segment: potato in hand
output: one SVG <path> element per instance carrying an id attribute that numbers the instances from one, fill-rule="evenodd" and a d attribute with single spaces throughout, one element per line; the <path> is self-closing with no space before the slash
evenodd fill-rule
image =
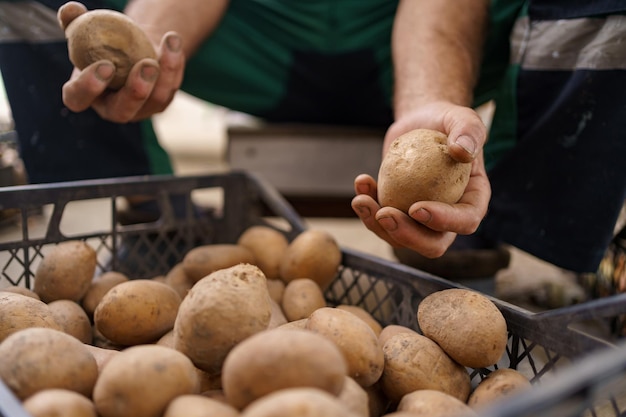
<path id="1" fill-rule="evenodd" d="M 93 63 L 105 59 L 111 61 L 116 67 L 115 74 L 109 85 L 110 89 L 117 90 L 124 86 L 129 73 L 134 64 L 145 58 L 157 59 L 157 55 L 154 47 L 143 30 L 129 17 L 120 12 L 106 9 L 97 9 L 84 12 L 68 22 L 60 22 L 67 38 L 69 58 L 72 63 L 81 70 Z M 77 7 L 85 7 L 81 4 L 76 2 L 69 2 L 64 7 L 72 3 Z"/>
<path id="2" fill-rule="evenodd" d="M 392 206 L 407 213 L 412 204 L 419 201 L 438 201 L 450 204 L 457 203 L 462 196 L 468 183 L 472 164 L 458 162 L 452 158 L 448 152 L 447 137 L 444 133 L 427 129 L 416 129 L 400 136 L 393 141 L 381 164 L 378 175 L 378 199 L 381 206 Z"/>

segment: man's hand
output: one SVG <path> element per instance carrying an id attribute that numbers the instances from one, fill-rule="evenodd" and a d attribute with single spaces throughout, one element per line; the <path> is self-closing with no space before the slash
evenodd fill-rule
<path id="1" fill-rule="evenodd" d="M 71 110 L 77 112 L 83 111 L 91 107 L 104 119 L 119 123 L 124 123 L 148 118 L 164 110 L 171 102 L 182 82 L 185 65 L 185 58 L 182 48 L 182 38 L 175 32 L 167 32 L 155 47 L 159 60 L 147 59 L 139 61 L 131 70 L 125 86 L 115 92 L 107 88 L 115 72 L 114 64 L 107 60 L 98 61 L 81 71 L 75 68 L 70 79 L 63 85 L 63 102 Z M 60 23 L 63 28 L 77 16 L 87 11 L 81 3 L 72 2 L 60 7 L 58 14 Z"/>
<path id="2" fill-rule="evenodd" d="M 413 129 L 424 128 L 438 130 L 447 134 L 450 153 L 457 161 L 473 163 L 469 182 L 463 195 L 457 203 L 452 205 L 433 201 L 425 201 L 415 202 L 409 209 L 408 214 L 391 207 L 381 207 L 377 201 L 377 187 L 376 180 L 367 174 L 359 175 L 355 180 L 355 189 L 356 195 L 352 201 L 352 207 L 366 227 L 394 247 L 407 247 L 425 256 L 433 258 L 441 256 L 453 242 L 457 234 L 470 234 L 476 231 L 486 213 L 491 194 L 491 190 L 485 169 L 482 148 L 486 140 L 486 128 L 479 116 L 469 108 L 441 102 L 428 105 L 397 120 L 388 130 L 385 138 L 383 156 L 392 140 Z"/>

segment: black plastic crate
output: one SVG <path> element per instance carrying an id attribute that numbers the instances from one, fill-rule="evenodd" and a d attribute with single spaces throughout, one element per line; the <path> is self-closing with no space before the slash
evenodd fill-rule
<path id="1" fill-rule="evenodd" d="M 189 250 L 197 245 L 213 243 L 234 243 L 245 229 L 256 224 L 270 225 L 282 231 L 291 239 L 306 228 L 304 221 L 275 189 L 258 177 L 245 171 L 203 176 L 177 177 L 138 177 L 0 188 L 0 209 L 17 209 L 15 233 L 11 235 L 0 234 L 0 288 L 9 285 L 32 286 L 35 268 L 50 247 L 61 241 L 72 239 L 85 240 L 98 252 L 98 272 L 114 269 L 126 272 L 133 278 L 148 278 L 163 274 Z M 600 374 L 593 378 L 590 374 L 626 369 L 626 348 L 613 349 L 617 344 L 595 334 L 593 325 L 626 313 L 626 295 L 622 294 L 555 310 L 536 313 L 493 298 L 507 320 L 509 339 L 506 356 L 495 366 L 515 368 L 527 375 L 539 389 L 529 392 L 526 404 L 513 401 L 490 411 L 490 416 L 513 417 L 525 415 L 523 405 L 535 415 L 539 415 L 542 408 L 552 407 L 547 415 L 564 416 L 594 415 L 595 407 L 601 407 L 603 416 L 624 415 L 626 405 L 618 401 L 620 394 L 626 394 L 626 389 L 605 392 L 594 385 L 605 375 Z M 329 305 L 349 304 L 363 307 L 383 324 L 399 324 L 418 329 L 416 317 L 417 306 L 422 299 L 433 292 L 460 285 L 403 265 L 344 248 L 342 262 L 336 278 L 325 294 Z M 158 220 L 145 223 L 120 225 L 117 212 L 122 205 L 120 197 L 139 194 L 157 197 L 162 214 Z M 108 208 L 108 215 L 95 225 L 85 225 L 85 230 L 66 230 L 64 221 L 73 204 L 94 201 Z M 26 417 L 25 412 L 0 380 L 0 417 Z M 28 218 L 43 213 L 48 220 L 43 230 L 33 230 Z M 494 368 L 471 370 L 473 382 L 477 383 Z M 549 405 L 544 392 L 561 392 Z M 585 365 L 588 356 L 604 365 L 596 367 Z M 575 381 L 583 388 L 570 395 L 568 390 Z"/>

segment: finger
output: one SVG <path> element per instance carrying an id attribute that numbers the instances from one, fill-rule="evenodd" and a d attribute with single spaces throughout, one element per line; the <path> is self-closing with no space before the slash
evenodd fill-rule
<path id="1" fill-rule="evenodd" d="M 483 146 L 486 140 L 487 131 L 484 123 L 478 114 L 473 110 L 469 108 L 456 108 L 454 112 L 448 112 L 444 114 L 443 122 L 448 132 L 448 142 L 450 155 L 456 160 L 460 162 L 471 162 L 477 157 Z"/>
<path id="2" fill-rule="evenodd" d="M 366 227 L 368 229 L 374 233 L 380 238 L 393 246 L 398 246 L 398 244 L 387 234 L 385 230 L 378 222 L 375 215 L 380 208 L 380 207 L 376 201 L 366 194 L 359 194 L 352 199 L 351 205 L 353 209 L 362 222 Z"/>
<path id="3" fill-rule="evenodd" d="M 406 247 L 423 255 L 430 258 L 435 258 L 444 254 L 447 249 L 455 239 L 456 234 L 452 232 L 439 232 L 424 226 L 416 222 L 406 214 L 397 209 L 390 207 L 382 207 L 376 214 L 376 219 L 379 224 L 384 230 L 389 239 L 393 241 L 392 246 L 397 247 Z"/>
<path id="4" fill-rule="evenodd" d="M 112 94 L 104 95 L 93 103 L 92 107 L 105 119 L 118 123 L 126 123 L 133 120 L 136 120 L 136 116 L 150 96 L 159 75 L 159 66 L 156 60 L 146 58 L 134 65 L 129 74 L 128 78 L 124 87 Z"/>
<path id="5" fill-rule="evenodd" d="M 64 104 L 71 110 L 75 112 L 80 112 L 85 110 L 91 106 L 97 98 L 105 92 L 109 83 L 114 76 L 115 70 L 113 63 L 107 60 L 100 60 L 85 68 L 82 72 L 75 69 L 70 79 L 62 86 L 62 99 Z"/>
<path id="6" fill-rule="evenodd" d="M 412 219 L 421 224 L 433 230 L 442 232 L 449 231 L 459 234 L 465 235 L 470 234 L 475 232 L 479 226 L 487 212 L 491 193 L 489 182 L 486 176 L 480 175 L 470 177 L 470 181 L 461 199 L 455 204 L 449 204 L 431 201 L 423 201 L 414 203 L 409 209 L 409 214 Z"/>
<path id="7" fill-rule="evenodd" d="M 359 174 L 355 179 L 354 184 L 354 188 L 356 195 L 363 194 L 370 196 L 372 199 L 377 200 L 377 184 L 373 177 L 367 174 Z"/>
<path id="8" fill-rule="evenodd" d="M 81 2 L 71 1 L 64 4 L 59 8 L 57 13 L 57 17 L 60 27 L 64 30 L 74 19 L 87 11 L 87 9 Z"/>
<path id="9" fill-rule="evenodd" d="M 141 110 L 137 115 L 138 118 L 148 117 L 164 110 L 170 104 L 179 88 L 182 83 L 185 65 L 185 58 L 182 49 L 182 39 L 176 32 L 169 32 L 163 37 L 159 51 L 159 63 L 160 73 L 152 91 L 150 98 Z"/>

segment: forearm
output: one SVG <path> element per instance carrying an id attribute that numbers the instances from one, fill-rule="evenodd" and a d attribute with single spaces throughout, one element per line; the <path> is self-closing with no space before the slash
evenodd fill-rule
<path id="1" fill-rule="evenodd" d="M 394 106 L 396 119 L 425 103 L 433 101 L 447 101 L 461 105 L 471 105 L 474 87 L 478 76 L 482 49 L 486 30 L 489 0 L 454 0 L 450 1 L 438 0 L 401 0 L 398 9 L 392 37 L 392 45 L 395 83 L 394 90 Z"/>
<path id="2" fill-rule="evenodd" d="M 126 8 L 125 13 L 133 19 L 144 29 L 155 45 L 159 44 L 163 35 L 169 31 L 176 31 L 183 38 L 183 51 L 187 57 L 191 56 L 218 25 L 228 5 L 229 0 L 131 0 Z"/>

